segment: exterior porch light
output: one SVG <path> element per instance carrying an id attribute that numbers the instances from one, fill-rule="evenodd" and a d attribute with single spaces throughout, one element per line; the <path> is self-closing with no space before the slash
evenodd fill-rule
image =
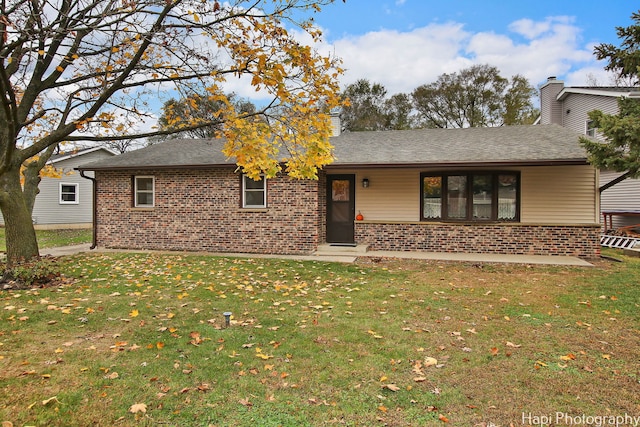
<path id="1" fill-rule="evenodd" d="M 368 188 L 369 186 L 369 179 L 367 178 L 363 178 L 362 183 L 362 187 L 364 188 Z"/>
<path id="2" fill-rule="evenodd" d="M 224 312 L 223 315 L 225 319 L 225 326 L 226 328 L 230 327 L 230 318 L 232 314 L 232 312 Z"/>

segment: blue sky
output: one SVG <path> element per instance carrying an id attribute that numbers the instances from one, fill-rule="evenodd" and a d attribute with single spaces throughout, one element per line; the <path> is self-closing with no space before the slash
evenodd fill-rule
<path id="1" fill-rule="evenodd" d="M 599 85 L 612 85 L 611 77 L 603 71 L 604 63 L 596 61 L 593 55 L 593 46 L 603 42 L 619 44 L 614 27 L 631 25 L 631 14 L 640 9 L 640 5 L 628 0 L 524 0 L 345 0 L 337 0 L 314 16 L 315 23 L 324 30 L 325 43 L 317 48 L 326 53 L 334 53 L 342 58 L 347 71 L 341 82 L 343 87 L 362 77 L 384 85 L 389 93 L 408 92 L 419 85 L 435 81 L 440 74 L 454 72 L 472 65 L 488 63 L 499 68 L 504 78 L 521 73 L 535 86 L 539 86 L 550 76 L 556 76 L 569 85 L 587 85 L 595 82 Z"/>

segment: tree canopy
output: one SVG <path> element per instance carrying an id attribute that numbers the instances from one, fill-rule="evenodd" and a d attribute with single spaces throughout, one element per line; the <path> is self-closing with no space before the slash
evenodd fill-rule
<path id="1" fill-rule="evenodd" d="M 386 122 L 384 107 L 387 90 L 382 84 L 376 83 L 372 83 L 367 79 L 360 79 L 353 83 L 347 86 L 342 93 L 342 97 L 346 100 L 346 105 L 342 108 L 341 117 L 341 121 L 344 128 L 351 131 L 365 131 L 384 130 Z"/>
<path id="2" fill-rule="evenodd" d="M 582 137 L 581 142 L 588 152 L 590 162 L 598 167 L 624 173 L 623 177 L 640 177 L 640 99 L 635 98 L 619 99 L 619 113 L 615 115 L 607 114 L 597 110 L 589 113 L 589 117 L 604 139 L 604 142 Z M 614 72 L 620 78 L 631 78 L 637 85 L 640 81 L 640 11 L 632 14 L 633 24 L 628 27 L 617 27 L 617 35 L 622 40 L 619 47 L 612 44 L 601 44 L 595 47 L 594 53 L 598 59 L 608 61 L 605 69 Z"/>
<path id="3" fill-rule="evenodd" d="M 37 170 L 40 165 L 31 159 L 47 160 L 52 147 L 62 142 L 128 140 L 164 135 L 222 124 L 220 135 L 226 138 L 225 154 L 236 158 L 240 169 L 254 177 L 262 173 L 272 176 L 279 172 L 284 161 L 286 173 L 296 178 L 316 176 L 317 169 L 333 160 L 328 139 L 331 133 L 330 110 L 340 104 L 337 79 L 341 71 L 339 61 L 297 41 L 291 28 L 304 31 L 314 41 L 321 39 L 321 32 L 312 25 L 311 15 L 334 0 L 230 0 L 148 0 L 126 1 L 94 0 L 16 0 L 0 3 L 0 88 L 2 92 L 0 111 L 0 208 L 5 219 L 8 263 L 37 255 L 38 251 L 27 201 L 29 178 L 21 188 L 20 168 Z M 223 106 L 216 115 L 205 120 L 193 120 L 189 117 L 171 117 L 169 127 L 136 131 L 136 124 L 155 119 L 150 105 L 163 93 L 173 93 L 187 99 L 192 93 L 206 93 L 209 100 Z M 226 80 L 243 78 L 266 98 L 265 106 L 254 112 L 239 111 L 223 90 Z"/>
<path id="4" fill-rule="evenodd" d="M 419 86 L 411 93 L 417 112 L 421 127 L 441 128 L 489 127 L 518 124 L 531 124 L 538 113 L 532 103 L 532 98 L 537 92 L 524 77 L 517 75 L 510 80 L 501 76 L 497 67 L 486 65 L 476 65 L 458 72 L 439 76 L 436 82 Z"/>
<path id="5" fill-rule="evenodd" d="M 534 122 L 538 114 L 538 109 L 533 106 L 533 99 L 538 91 L 522 76 L 516 75 L 509 79 L 502 77 L 496 67 L 485 65 L 478 65 L 450 74 L 441 74 L 435 82 L 418 86 L 411 94 L 400 93 L 387 97 L 387 89 L 381 83 L 372 83 L 365 79 L 361 79 L 343 89 L 342 97 L 350 102 L 342 111 L 342 126 L 348 131 L 397 130 L 417 128 L 441 128 L 486 127 L 506 125 L 529 124 Z"/>
<path id="6" fill-rule="evenodd" d="M 183 99 L 171 99 L 165 102 L 162 108 L 162 114 L 157 122 L 161 130 L 165 130 L 170 129 L 185 122 L 192 123 L 208 123 L 208 126 L 189 129 L 169 135 L 162 135 L 159 139 L 164 139 L 168 136 L 175 138 L 181 137 L 194 138 L 214 138 L 224 130 L 225 116 L 219 112 L 226 110 L 226 104 L 219 100 L 212 99 L 206 95 L 194 93 Z M 225 97 L 233 106 L 235 111 L 246 116 L 256 114 L 256 107 L 251 101 L 244 99 L 240 99 L 233 94 L 229 94 Z"/>

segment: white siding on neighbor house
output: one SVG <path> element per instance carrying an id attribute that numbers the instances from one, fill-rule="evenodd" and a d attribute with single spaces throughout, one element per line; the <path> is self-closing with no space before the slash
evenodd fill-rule
<path id="1" fill-rule="evenodd" d="M 521 223 L 540 224 L 598 224 L 598 206 L 596 182 L 598 173 L 591 165 L 575 166 L 504 168 L 499 170 L 521 170 Z M 356 212 L 360 212 L 365 220 L 380 221 L 414 222 L 420 220 L 420 172 L 434 172 L 434 169 L 389 169 L 330 170 L 329 174 L 352 173 L 356 175 Z M 369 188 L 362 188 L 362 178 L 369 179 Z M 494 169 L 473 169 L 474 171 L 483 170 L 491 171 Z"/>
<path id="2" fill-rule="evenodd" d="M 39 186 L 40 191 L 36 198 L 33 210 L 32 219 L 35 226 L 51 226 L 55 229 L 56 225 L 65 226 L 90 226 L 93 220 L 93 183 L 88 179 L 81 177 L 78 171 L 73 170 L 76 166 L 87 164 L 113 155 L 104 150 L 97 150 L 56 162 L 55 167 L 62 172 L 62 176 L 58 178 L 43 177 Z M 78 204 L 60 204 L 60 183 L 78 184 L 77 192 Z M 4 220 L 0 214 L 0 225 L 4 225 Z M 86 175 L 93 177 L 93 172 L 87 172 Z"/>
<path id="3" fill-rule="evenodd" d="M 606 114 L 618 114 L 618 97 L 614 96 L 605 96 L 571 93 L 563 100 L 563 119 L 562 126 L 566 127 L 582 134 L 586 134 L 586 124 L 588 120 L 588 112 L 595 110 L 599 110 Z M 596 132 L 596 137 L 600 136 Z"/>
<path id="4" fill-rule="evenodd" d="M 640 211 L 640 180 L 636 179 L 625 179 L 601 193 L 601 211 Z M 640 224 L 640 217 L 626 216 L 617 216 L 613 217 L 613 228 L 637 224 Z M 622 173 L 604 170 L 600 172 L 600 186 L 604 185 L 623 174 Z"/>
<path id="5" fill-rule="evenodd" d="M 48 224 L 90 224 L 92 221 L 92 182 L 80 176 L 79 172 L 71 170 L 64 173 L 61 178 L 43 178 L 39 186 L 40 190 L 35 202 L 32 217 L 33 221 L 35 225 Z M 60 204 L 60 183 L 78 184 L 77 200 L 78 204 Z M 92 173 L 87 173 L 88 176 L 92 176 Z"/>

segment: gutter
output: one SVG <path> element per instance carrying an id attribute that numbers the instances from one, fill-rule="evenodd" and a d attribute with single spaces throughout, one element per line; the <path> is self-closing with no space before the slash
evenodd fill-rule
<path id="1" fill-rule="evenodd" d="M 92 216 L 92 245 L 90 246 L 90 250 L 94 250 L 97 246 L 97 226 L 96 222 L 97 218 L 97 181 L 95 178 L 85 175 L 85 170 L 79 169 L 80 174 L 83 178 L 91 180 L 93 184 L 92 186 L 93 190 L 92 199 L 93 197 Z"/>

